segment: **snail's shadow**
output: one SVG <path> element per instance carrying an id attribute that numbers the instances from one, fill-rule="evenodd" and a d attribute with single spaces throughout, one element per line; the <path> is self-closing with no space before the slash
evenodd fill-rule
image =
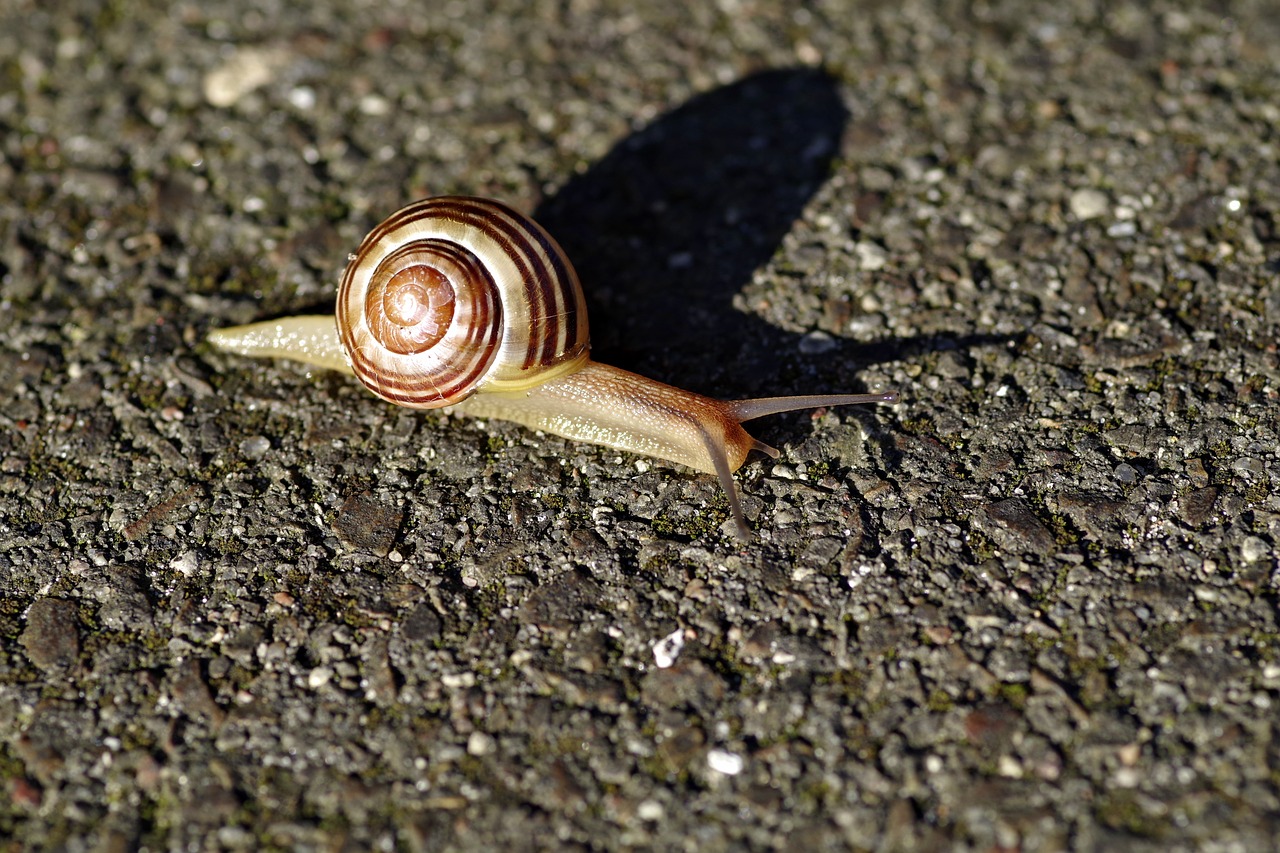
<path id="1" fill-rule="evenodd" d="M 860 390 L 849 381 L 853 371 L 869 363 L 893 359 L 923 343 L 903 341 L 855 345 L 846 341 L 823 355 L 800 355 L 798 336 L 734 308 L 733 297 L 771 257 L 831 171 L 849 116 L 834 78 L 818 69 L 796 68 L 762 72 L 694 98 L 619 143 L 607 156 L 540 205 L 533 215 L 559 241 L 580 273 L 590 310 L 594 357 L 685 388 L 722 397 Z M 790 388 L 777 372 L 784 361 L 801 366 L 818 387 Z"/>

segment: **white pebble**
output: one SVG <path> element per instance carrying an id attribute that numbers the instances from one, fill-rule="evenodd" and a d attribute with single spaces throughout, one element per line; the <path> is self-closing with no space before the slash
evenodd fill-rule
<path id="1" fill-rule="evenodd" d="M 172 560 L 169 565 L 169 568 L 187 577 L 192 576 L 196 571 L 198 567 L 198 561 L 195 551 L 187 551 Z"/>
<path id="2" fill-rule="evenodd" d="M 859 268 L 865 271 L 875 271 L 884 267 L 887 261 L 887 251 L 877 244 L 865 241 L 859 241 L 855 246 L 855 254 L 857 255 Z"/>
<path id="3" fill-rule="evenodd" d="M 1072 214 L 1081 220 L 1086 220 L 1100 217 L 1106 213 L 1109 202 L 1107 195 L 1102 191 L 1095 189 L 1083 189 L 1073 192 L 1068 203 Z"/>
<path id="4" fill-rule="evenodd" d="M 729 776 L 737 775 L 744 769 L 745 761 L 741 756 L 725 750 L 717 749 L 711 749 L 707 756 L 708 765 L 712 771 Z"/>
<path id="5" fill-rule="evenodd" d="M 202 88 L 205 99 L 213 106 L 225 108 L 233 105 L 245 95 L 271 82 L 279 71 L 289 60 L 288 52 L 274 48 L 246 48 L 238 51 L 216 68 L 211 70 L 204 76 Z"/>
<path id="6" fill-rule="evenodd" d="M 468 754 L 474 757 L 484 756 L 492 753 L 496 746 L 496 742 L 494 738 L 489 735 L 479 731 L 473 731 L 468 738 L 467 747 Z"/>
<path id="7" fill-rule="evenodd" d="M 1257 562 L 1267 557 L 1271 554 L 1271 549 L 1267 542 L 1261 538 L 1256 536 L 1248 536 L 1243 541 L 1240 551 L 1242 560 L 1247 563 L 1252 563 Z"/>
<path id="8" fill-rule="evenodd" d="M 333 669 L 327 666 L 313 668 L 308 675 L 308 687 L 313 690 L 322 687 L 330 682 L 334 674 Z"/>
<path id="9" fill-rule="evenodd" d="M 660 668 L 667 668 L 673 665 L 683 648 L 684 642 L 683 629 L 677 629 L 669 635 L 660 639 L 653 644 L 653 653 L 656 665 Z"/>
<path id="10" fill-rule="evenodd" d="M 650 821 L 657 821 L 663 819 L 666 814 L 665 809 L 662 804 L 653 800 L 644 800 L 637 807 L 637 815 L 641 820 Z"/>

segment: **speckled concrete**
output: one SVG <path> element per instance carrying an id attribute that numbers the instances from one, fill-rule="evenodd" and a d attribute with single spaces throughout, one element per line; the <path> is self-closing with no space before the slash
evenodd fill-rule
<path id="1" fill-rule="evenodd" d="M 512 849 L 1265 850 L 1280 831 L 1277 341 L 1280 306 L 1280 19 L 1269 2 L 1217 4 L 1211 12 L 1141 4 L 758 2 L 696 4 L 453 2 L 426 16 L 404 3 L 62 3 L 56 12 L 6 0 L 0 31 L 0 832 L 3 850 Z M 755 540 L 740 546 L 713 478 L 507 426 L 392 409 L 345 378 L 214 354 L 202 341 L 212 327 L 328 308 L 347 254 L 382 216 L 422 194 L 495 195 L 535 214 L 565 245 L 588 289 L 598 358 L 721 397 L 897 387 L 901 405 L 769 418 L 755 430 L 784 457 L 751 461 L 738 475 Z"/>

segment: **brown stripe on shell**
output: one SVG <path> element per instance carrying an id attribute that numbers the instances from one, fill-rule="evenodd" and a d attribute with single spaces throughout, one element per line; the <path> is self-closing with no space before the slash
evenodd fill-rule
<path id="1" fill-rule="evenodd" d="M 427 408 L 454 404 L 472 395 L 488 370 L 496 353 L 499 337 L 492 333 L 495 327 L 493 315 L 471 317 L 468 308 L 459 313 L 446 336 L 435 350 L 408 355 L 390 354 L 377 340 L 376 334 L 367 326 L 360 326 L 360 339 L 348 344 L 351 352 L 353 370 L 378 396 L 403 405 Z M 500 324 L 501 306 L 495 301 L 492 305 Z"/>
<path id="2" fill-rule="evenodd" d="M 553 238 L 531 220 L 498 201 L 465 197 L 438 197 L 415 202 L 392 214 L 367 235 L 345 275 L 339 293 L 339 316 L 364 303 L 350 292 L 356 285 L 367 286 L 374 276 L 363 272 L 371 255 L 386 252 L 379 245 L 393 237 L 395 241 L 383 263 L 411 252 L 415 244 L 449 243 L 483 266 L 485 258 L 498 257 L 511 266 L 500 273 L 504 279 L 514 270 L 517 281 L 495 281 L 492 271 L 485 271 L 498 301 L 488 319 L 517 317 L 527 310 L 528 329 L 508 330 L 459 325 L 478 319 L 475 312 L 459 311 L 444 338 L 431 350 L 413 355 L 370 357 L 371 334 L 365 324 L 343 325 L 343 338 L 357 372 L 374 393 L 394 402 L 419 407 L 445 406 L 464 399 L 485 383 L 490 371 L 508 387 L 526 373 L 532 378 L 539 368 L 584 358 L 588 344 L 586 315 L 576 274 Z M 496 351 L 514 345 L 507 368 L 499 368 L 481 352 L 487 345 Z M 461 364 L 448 369 L 437 354 L 449 346 L 460 347 Z M 507 299 L 522 300 L 521 307 L 510 312 L 505 309 Z M 419 223 L 426 223 L 425 233 L 416 233 Z M 464 300 L 459 293 L 454 302 L 460 306 Z"/>
<path id="3" fill-rule="evenodd" d="M 473 394 L 496 357 L 501 338 L 503 311 L 496 283 L 480 259 L 466 247 L 445 239 L 409 240 L 385 256 L 379 269 L 357 276 L 354 264 L 344 279 L 338 302 L 339 326 L 356 375 L 379 397 L 408 406 L 427 408 L 454 404 Z M 445 276 L 456 291 L 451 322 L 434 346 L 420 351 L 397 351 L 398 344 L 385 345 L 402 330 L 382 314 L 383 294 L 377 291 L 395 278 L 385 267 L 427 265 Z M 364 292 L 354 292 L 356 277 L 364 287 Z"/>
<path id="4" fill-rule="evenodd" d="M 395 228 L 420 215 L 437 215 L 475 230 L 492 241 L 517 267 L 530 313 L 526 352 L 521 367 L 527 370 L 539 364 L 549 365 L 581 355 L 586 349 L 588 338 L 585 317 L 576 273 L 553 238 L 532 220 L 504 204 L 492 200 L 466 197 L 440 197 L 410 205 L 405 216 L 395 215 L 387 222 Z"/>
<path id="5" fill-rule="evenodd" d="M 449 215 L 454 221 L 476 230 L 495 244 L 516 267 L 523 290 L 522 295 L 529 307 L 529 327 L 526 338 L 527 342 L 521 368 L 526 370 L 555 358 L 563 333 L 556 322 L 562 310 L 558 306 L 560 290 L 550 265 L 545 259 L 546 245 L 536 227 L 530 227 L 532 222 L 504 205 L 480 199 L 457 198 L 449 200 Z"/>
<path id="6" fill-rule="evenodd" d="M 488 211 L 482 211 L 475 220 L 468 216 L 467 223 L 484 228 L 484 232 L 500 244 L 520 266 L 531 311 L 530 342 L 523 365 L 526 370 L 534 365 L 554 362 L 563 353 L 571 351 L 577 340 L 576 323 L 564 322 L 571 319 L 566 301 L 570 296 L 562 284 L 577 275 L 564 260 L 562 251 L 538 225 L 503 205 L 497 211 L 504 215 L 499 218 L 483 218 Z M 497 234 L 500 225 L 504 235 Z"/>

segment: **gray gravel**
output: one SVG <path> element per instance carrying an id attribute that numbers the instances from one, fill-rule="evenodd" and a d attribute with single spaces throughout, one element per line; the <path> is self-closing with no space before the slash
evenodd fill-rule
<path id="1" fill-rule="evenodd" d="M 453 2 L 425 15 L 402 3 L 57 3 L 0 0 L 0 590 L 0 836 L 11 850 L 666 849 L 1265 850 L 1280 831 L 1277 331 L 1280 308 L 1280 20 L 1272 3 L 1146 4 L 755 2 L 700 4 Z M 741 547 L 713 478 L 503 425 L 392 409 L 342 377 L 217 355 L 201 342 L 209 328 L 327 308 L 346 257 L 369 227 L 407 200 L 443 191 L 498 196 L 540 217 L 576 260 L 588 289 L 598 358 L 721 397 L 898 387 L 900 406 L 771 417 L 755 431 L 785 452 L 738 473 L 756 540 Z"/>

